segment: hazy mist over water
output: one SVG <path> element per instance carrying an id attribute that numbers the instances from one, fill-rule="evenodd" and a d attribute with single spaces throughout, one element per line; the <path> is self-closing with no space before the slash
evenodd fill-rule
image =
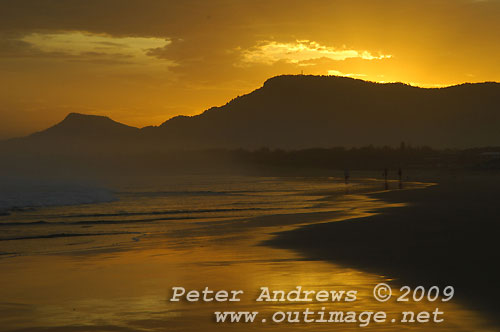
<path id="1" fill-rule="evenodd" d="M 121 246 L 140 241 L 144 237 L 188 230 L 201 232 L 202 225 L 215 225 L 236 223 L 240 220 L 262 215 L 319 211 L 327 206 L 317 201 L 327 191 L 333 193 L 343 193 L 345 189 L 339 182 L 291 178 L 287 180 L 268 177 L 174 176 L 161 178 L 153 183 L 131 184 L 118 184 L 109 189 L 80 184 L 36 182 L 4 180 L 1 193 L 3 214 L 0 218 L 2 252 L 21 254 L 30 253 L 87 250 L 108 245 Z M 365 190 L 374 185 L 369 183 L 353 185 L 352 190 Z M 38 250 L 36 243 L 45 243 L 49 241 L 51 246 L 41 245 Z"/>

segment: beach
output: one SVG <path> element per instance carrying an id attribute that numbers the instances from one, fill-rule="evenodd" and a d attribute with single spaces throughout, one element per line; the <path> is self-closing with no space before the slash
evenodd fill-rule
<path id="1" fill-rule="evenodd" d="M 48 207 L 15 211 L 1 218 L 2 234 L 0 268 L 1 297 L 0 310 L 0 330 L 13 332 L 70 331 L 251 331 L 358 330 L 361 323 L 266 323 L 277 311 L 330 310 L 385 312 L 393 316 L 402 310 L 433 311 L 435 306 L 426 302 L 401 305 L 394 301 L 382 303 L 373 300 L 372 289 L 379 283 L 394 284 L 394 297 L 400 293 L 395 287 L 400 283 L 411 285 L 418 283 L 445 285 L 453 283 L 461 299 L 467 299 L 456 277 L 444 270 L 440 280 L 433 279 L 431 272 L 422 268 L 422 262 L 429 260 L 405 255 L 404 245 L 421 238 L 411 234 L 427 228 L 428 224 L 416 225 L 418 219 L 409 219 L 408 226 L 396 214 L 413 215 L 412 208 L 428 197 L 433 201 L 441 195 L 441 187 L 418 181 L 405 183 L 405 190 L 399 190 L 398 182 L 391 180 L 386 191 L 384 181 L 370 178 L 356 178 L 346 187 L 342 178 L 296 178 L 262 177 L 216 178 L 195 177 L 185 179 L 173 178 L 162 181 L 155 179 L 154 184 L 130 184 L 111 190 L 115 200 L 91 204 Z M 462 331 L 495 331 L 491 321 L 470 302 L 453 300 L 439 305 L 446 318 L 445 322 L 423 324 L 379 323 L 361 327 L 369 331 L 386 331 L 397 328 L 413 331 L 455 331 L 458 325 Z M 298 288 L 311 291 L 355 291 L 358 299 L 353 302 L 255 302 L 264 287 L 289 292 Z M 201 291 L 206 287 L 215 290 L 243 290 L 240 302 L 170 301 L 173 287 Z M 240 310 L 257 311 L 264 320 L 251 324 L 215 323 L 214 314 L 223 310 Z M 387 234 L 389 242 L 385 247 L 389 252 L 398 251 L 399 263 L 384 264 L 377 257 L 388 253 L 378 250 L 367 239 L 369 235 Z M 481 279 L 478 262 L 463 264 L 464 276 L 475 274 Z M 369 228 L 363 237 L 363 223 L 374 225 L 373 219 L 393 223 Z M 423 257 L 428 253 L 419 242 L 412 242 Z M 397 231 L 406 232 L 407 239 L 397 239 Z M 410 268 L 414 264 L 422 269 L 416 276 Z M 400 262 L 410 258 L 416 262 L 404 265 Z M 428 267 L 452 266 L 442 262 Z M 443 232 L 435 234 L 442 240 Z M 433 210 L 420 209 L 425 214 Z M 491 285 L 484 285 L 492 293 Z"/>
<path id="2" fill-rule="evenodd" d="M 379 210 L 375 215 L 332 223 L 309 225 L 288 232 L 280 233 L 266 244 L 295 250 L 309 258 L 329 261 L 370 272 L 390 276 L 396 284 L 414 287 L 421 285 L 429 287 L 435 285 L 439 286 L 454 285 L 459 300 L 466 306 L 475 309 L 487 315 L 494 320 L 498 320 L 500 287 L 497 286 L 500 279 L 498 240 L 498 190 L 500 183 L 500 177 L 493 175 L 473 174 L 434 177 L 435 185 L 423 189 L 390 191 L 368 195 L 395 204 L 405 202 L 405 206 Z"/>

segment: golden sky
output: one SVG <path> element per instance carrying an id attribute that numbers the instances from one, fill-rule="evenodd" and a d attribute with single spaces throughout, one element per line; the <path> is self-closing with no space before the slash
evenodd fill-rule
<path id="1" fill-rule="evenodd" d="M 0 139 L 25 134 L 42 129 L 59 121 L 69 112 L 107 115 L 116 120 L 135 126 L 157 125 L 177 114 L 197 114 L 210 107 L 224 104 L 231 99 L 260 87 L 267 78 L 282 74 L 300 74 L 340 75 L 382 82 L 400 81 L 427 87 L 449 85 L 465 82 L 500 81 L 500 0 L 191 0 L 173 1 L 147 0 L 1 0 L 0 5 Z"/>

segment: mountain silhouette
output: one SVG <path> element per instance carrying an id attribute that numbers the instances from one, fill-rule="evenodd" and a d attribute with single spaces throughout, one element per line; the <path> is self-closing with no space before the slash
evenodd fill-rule
<path id="1" fill-rule="evenodd" d="M 172 118 L 156 129 L 156 135 L 185 147 L 204 147 L 257 148 L 262 146 L 291 149 L 317 147 L 377 145 L 398 145 L 402 140 L 416 145 L 427 145 L 437 147 L 456 147 L 461 148 L 490 145 L 500 145 L 500 133 L 497 129 L 500 124 L 500 83 L 465 84 L 446 88 L 425 89 L 399 83 L 381 84 L 343 77 L 299 76 L 279 76 L 267 80 L 261 88 L 249 94 L 235 99 L 223 106 L 212 108 L 197 116 Z"/>
<path id="2" fill-rule="evenodd" d="M 62 154 L 69 153 L 91 153 L 95 151 L 109 151 L 109 149 L 115 149 L 122 150 L 124 146 L 136 144 L 139 137 L 140 129 L 117 122 L 105 116 L 93 115 L 88 115 L 76 113 L 69 113 L 61 122 L 47 129 L 37 132 L 25 137 L 13 139 L 2 142 L 3 148 L 15 152 L 22 152 L 42 154 L 45 152 Z"/>
<path id="3" fill-rule="evenodd" d="M 54 126 L 47 129 L 28 136 L 30 140 L 47 141 L 65 140 L 74 141 L 89 142 L 93 141 L 100 142 L 120 141 L 134 139 L 140 131 L 138 128 L 128 126 L 112 120 L 106 116 L 81 114 L 77 113 L 69 113 L 65 119 Z"/>
<path id="4" fill-rule="evenodd" d="M 21 139 L 11 140 L 2 145 L 31 146 L 41 149 L 92 151 L 96 149 L 139 150 L 230 148 L 258 148 L 262 147 L 296 149 L 317 147 L 381 145 L 397 146 L 403 141 L 416 145 L 425 145 L 441 148 L 463 148 L 500 145 L 500 84 L 491 82 L 459 85 L 445 88 L 421 88 L 399 83 L 375 83 L 351 78 L 330 76 L 285 75 L 268 79 L 262 87 L 248 94 L 234 99 L 223 106 L 211 108 L 197 116 L 177 116 L 156 127 L 135 128 L 114 121 L 107 117 L 71 113 L 60 123 L 50 128 Z"/>
<path id="5" fill-rule="evenodd" d="M 86 139 L 102 139 L 106 140 L 111 139 L 120 139 L 135 135 L 139 132 L 139 129 L 134 127 L 128 126 L 115 121 L 105 116 L 91 115 L 87 115 L 76 113 L 69 113 L 63 121 L 43 131 L 30 135 L 31 138 L 42 139 L 76 138 L 78 137 Z"/>

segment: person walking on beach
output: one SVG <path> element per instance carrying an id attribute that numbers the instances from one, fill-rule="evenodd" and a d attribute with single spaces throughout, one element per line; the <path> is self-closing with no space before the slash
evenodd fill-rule
<path id="1" fill-rule="evenodd" d="M 349 174 L 349 170 L 347 169 L 345 169 L 344 174 L 345 184 L 347 185 L 349 181 L 350 176 Z"/>
<path id="2" fill-rule="evenodd" d="M 403 186 L 402 181 L 402 168 L 400 167 L 399 166 L 398 171 L 399 185 L 399 189 L 402 189 Z"/>
<path id="3" fill-rule="evenodd" d="M 386 168 L 384 168 L 383 177 L 384 177 L 385 185 L 385 190 L 388 190 L 388 169 Z"/>

